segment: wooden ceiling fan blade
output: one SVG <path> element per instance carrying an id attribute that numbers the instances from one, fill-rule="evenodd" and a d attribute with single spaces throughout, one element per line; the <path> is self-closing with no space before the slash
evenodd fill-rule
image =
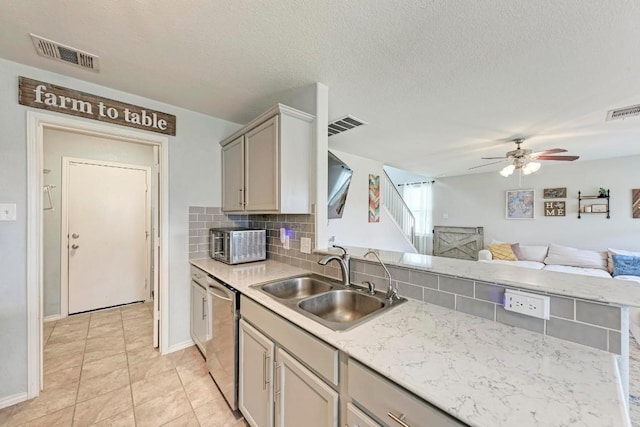
<path id="1" fill-rule="evenodd" d="M 544 151 L 535 152 L 530 155 L 533 157 L 538 157 L 542 155 L 554 154 L 559 153 L 567 152 L 567 150 L 566 149 L 554 148 L 556 149 L 542 150 Z"/>
<path id="2" fill-rule="evenodd" d="M 553 156 L 541 155 L 543 156 L 539 156 L 535 159 L 540 160 L 550 160 L 569 161 L 573 161 L 579 159 L 579 156 Z"/>
<path id="3" fill-rule="evenodd" d="M 508 159 L 504 159 L 499 161 L 476 166 L 469 168 L 469 170 L 475 169 L 487 166 L 496 164 L 505 162 Z"/>

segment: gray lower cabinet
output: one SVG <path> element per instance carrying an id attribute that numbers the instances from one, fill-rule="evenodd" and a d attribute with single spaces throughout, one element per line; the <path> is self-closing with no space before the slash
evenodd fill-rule
<path id="1" fill-rule="evenodd" d="M 192 339 L 203 354 L 205 354 L 205 349 L 204 344 L 207 339 L 208 331 L 208 322 L 207 318 L 208 314 L 207 293 L 205 289 L 192 280 L 191 285 L 191 319 L 190 326 Z"/>
<path id="2" fill-rule="evenodd" d="M 348 391 L 351 399 L 368 412 L 387 425 L 396 427 L 417 427 L 421 426 L 438 427 L 462 427 L 466 425 L 448 415 L 437 408 L 418 398 L 392 382 L 354 360 L 349 358 L 348 367 Z"/>
<path id="3" fill-rule="evenodd" d="M 239 355 L 239 408 L 246 420 L 252 427 L 291 426 L 320 427 L 335 427 L 338 421 L 338 393 L 283 349 L 278 347 L 266 336 L 244 320 L 240 320 Z"/>
<path id="4" fill-rule="evenodd" d="M 347 403 L 347 422 L 344 427 L 380 427 L 382 426 L 351 403 Z"/>
<path id="5" fill-rule="evenodd" d="M 261 305 L 243 295 L 241 299 L 241 313 L 239 347 L 239 407 L 251 427 L 378 427 L 382 426 L 395 427 L 460 427 L 464 424 L 355 360 L 339 354 L 337 349 Z M 340 413 L 340 399 L 344 402 L 343 413 Z"/>
<path id="6" fill-rule="evenodd" d="M 239 347 L 239 408 L 248 423 L 254 427 L 272 427 L 274 422 L 273 411 L 273 389 L 272 385 L 273 373 L 273 364 L 275 352 L 275 347 L 274 343 L 242 319 L 240 320 Z"/>
<path id="7" fill-rule="evenodd" d="M 322 380 L 298 362 L 283 349 L 277 349 L 277 356 L 275 393 L 276 405 L 276 426 L 293 426 L 326 427 L 336 426 L 338 422 L 338 393 L 325 384 Z"/>

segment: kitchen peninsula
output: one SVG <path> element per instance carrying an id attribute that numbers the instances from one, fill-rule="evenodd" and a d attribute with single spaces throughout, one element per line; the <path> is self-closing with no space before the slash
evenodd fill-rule
<path id="1" fill-rule="evenodd" d="M 191 260 L 191 264 L 239 290 L 243 295 L 335 348 L 351 360 L 357 361 L 458 420 L 472 426 L 556 426 L 569 425 L 592 426 L 629 426 L 625 401 L 614 353 L 595 349 L 412 299 L 346 332 L 334 332 L 279 303 L 251 286 L 307 273 L 304 269 L 273 261 L 269 261 L 238 266 L 230 266 L 208 259 Z M 598 297 L 607 298 L 611 296 L 605 293 Z M 341 399 L 350 398 L 341 394 Z"/>

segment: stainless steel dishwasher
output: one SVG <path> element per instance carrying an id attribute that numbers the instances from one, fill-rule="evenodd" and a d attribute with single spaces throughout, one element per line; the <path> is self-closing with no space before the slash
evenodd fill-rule
<path id="1" fill-rule="evenodd" d="M 206 356 L 207 366 L 210 374 L 230 406 L 234 411 L 238 409 L 238 336 L 239 308 L 240 298 L 237 290 L 212 277 L 208 277 L 208 291 L 211 305 L 210 322 L 210 337 L 206 345 Z"/>

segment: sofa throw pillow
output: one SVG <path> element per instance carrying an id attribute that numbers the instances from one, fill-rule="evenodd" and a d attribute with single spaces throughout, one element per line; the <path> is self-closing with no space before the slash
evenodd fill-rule
<path id="1" fill-rule="evenodd" d="M 547 255 L 548 251 L 548 246 L 532 245 L 524 245 L 517 243 L 516 244 L 519 248 L 519 254 L 514 249 L 514 253 L 519 260 L 531 261 L 543 263 Z M 499 241 L 494 239 L 490 244 L 501 244 L 506 242 Z"/>
<path id="2" fill-rule="evenodd" d="M 540 262 L 544 262 L 545 258 L 547 257 L 548 251 L 548 246 L 528 245 L 523 245 L 521 244 L 519 245 L 522 256 L 521 260 L 522 259 L 530 261 Z"/>
<path id="3" fill-rule="evenodd" d="M 521 251 L 519 243 L 513 243 L 515 244 L 511 244 L 511 248 L 514 254 L 518 260 L 524 260 L 524 257 Z"/>
<path id="4" fill-rule="evenodd" d="M 613 273 L 614 277 L 619 276 L 640 276 L 640 257 L 636 256 L 613 254 L 612 256 L 614 267 L 614 271 Z"/>
<path id="5" fill-rule="evenodd" d="M 518 261 L 518 259 L 514 253 L 512 249 L 511 244 L 507 243 L 503 243 L 501 244 L 488 244 L 487 247 L 491 253 L 494 260 Z"/>
<path id="6" fill-rule="evenodd" d="M 609 273 L 613 274 L 614 270 L 614 265 L 612 257 L 613 254 L 632 256 L 635 256 L 640 257 L 640 252 L 636 252 L 624 250 L 609 248 L 608 249 L 608 269 Z"/>
<path id="7" fill-rule="evenodd" d="M 544 261 L 545 264 L 550 265 L 563 265 L 587 268 L 593 268 L 607 271 L 607 252 L 602 252 L 580 249 L 558 245 L 550 244 L 548 254 Z"/>

